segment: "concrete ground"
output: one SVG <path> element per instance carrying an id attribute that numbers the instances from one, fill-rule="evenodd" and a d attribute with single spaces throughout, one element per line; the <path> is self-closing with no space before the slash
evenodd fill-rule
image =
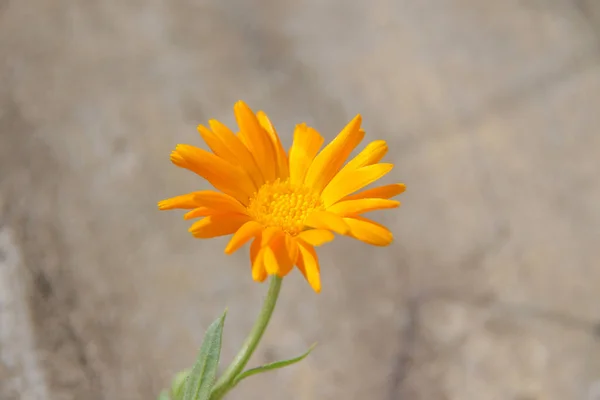
<path id="1" fill-rule="evenodd" d="M 251 281 L 246 252 L 226 257 L 222 250 L 227 240 L 193 240 L 179 212 L 157 212 L 156 200 L 205 187 L 194 175 L 170 165 L 169 153 L 176 143 L 200 143 L 194 127 L 214 117 L 232 125 L 232 104 L 240 98 L 270 114 L 288 145 L 294 124 L 305 120 L 330 139 L 355 113 L 362 113 L 368 139 L 386 138 L 391 149 L 388 159 L 397 165 L 389 180 L 408 184 L 401 209 L 376 215 L 393 229 L 396 240 L 389 248 L 375 248 L 343 238 L 321 249 L 323 292 L 316 296 L 297 272 L 285 279 L 281 302 L 253 364 L 296 355 L 318 340 L 319 346 L 309 358 L 296 366 L 250 379 L 233 392 L 230 399 L 600 400 L 600 3 L 596 0 L 374 0 L 370 2 L 339 0 L 274 1 L 110 0 L 91 2 L 24 0 L 0 0 L 0 398 L 4 400 L 153 399 L 176 371 L 191 365 L 207 324 L 229 306 L 222 359 L 230 360 L 252 323 L 267 287 Z"/>

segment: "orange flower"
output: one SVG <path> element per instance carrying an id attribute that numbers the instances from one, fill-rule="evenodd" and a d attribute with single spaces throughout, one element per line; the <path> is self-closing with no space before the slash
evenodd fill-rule
<path id="1" fill-rule="evenodd" d="M 238 101 L 233 108 L 241 132 L 236 134 L 216 120 L 209 120 L 209 127 L 198 126 L 199 133 L 211 149 L 212 153 L 190 145 L 179 144 L 170 156 L 175 165 L 193 171 L 211 183 L 219 191 L 197 191 L 158 202 L 159 209 L 190 209 L 184 219 L 203 217 L 188 229 L 198 239 L 234 234 L 224 251 L 230 255 L 251 239 L 250 253 L 253 279 L 262 282 L 270 275 L 286 276 L 296 265 L 316 292 L 321 290 L 319 262 L 314 248 L 334 239 L 333 232 L 349 236 L 373 245 L 384 246 L 392 243 L 392 233 L 382 225 L 361 216 L 368 211 L 398 207 L 400 202 L 389 199 L 405 191 L 405 184 L 392 184 L 356 192 L 387 174 L 393 168 L 392 164 L 379 162 L 387 151 L 386 141 L 380 140 L 371 142 L 355 157 L 344 165 L 350 154 L 363 139 L 364 133 L 360 128 L 361 118 L 358 114 L 336 138 L 319 152 L 324 140 L 318 132 L 304 124 L 296 125 L 290 153 L 286 153 L 271 122 L 264 112 L 254 113 L 244 102 Z"/>

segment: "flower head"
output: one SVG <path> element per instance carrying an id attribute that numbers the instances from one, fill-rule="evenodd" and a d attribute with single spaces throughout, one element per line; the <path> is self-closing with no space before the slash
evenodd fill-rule
<path id="1" fill-rule="evenodd" d="M 324 140 L 318 132 L 304 124 L 296 125 L 291 149 L 286 153 L 272 124 L 264 112 L 255 113 L 241 100 L 233 108 L 240 132 L 236 134 L 218 121 L 210 120 L 209 127 L 198 126 L 199 133 L 213 152 L 188 145 L 179 144 L 170 156 L 175 165 L 193 171 L 211 183 L 217 191 L 197 191 L 158 202 L 159 209 L 189 209 L 184 219 L 201 218 L 188 229 L 196 238 L 208 238 L 233 234 L 224 252 L 231 254 L 252 239 L 250 253 L 253 280 L 264 281 L 268 275 L 286 276 L 296 265 L 314 290 L 319 292 L 321 288 L 319 263 L 315 248 L 334 239 L 333 232 L 351 237 L 376 246 L 390 245 L 393 237 L 387 228 L 361 215 L 369 211 L 398 207 L 401 203 L 390 199 L 406 190 L 404 184 L 392 184 L 359 191 L 388 173 L 394 165 L 387 163 L 379 163 L 387 151 L 386 142 L 381 140 L 371 142 L 357 155 L 346 163 L 350 154 L 364 138 L 364 132 L 360 128 L 361 119 L 360 114 L 351 120 L 338 136 L 321 150 Z"/>

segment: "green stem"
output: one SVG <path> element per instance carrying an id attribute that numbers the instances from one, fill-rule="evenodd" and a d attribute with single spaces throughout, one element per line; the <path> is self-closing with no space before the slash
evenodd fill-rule
<path id="1" fill-rule="evenodd" d="M 234 380 L 243 370 L 259 343 L 264 333 L 269 322 L 277 301 L 283 279 L 275 275 L 271 279 L 269 289 L 262 308 L 256 321 L 240 350 L 231 363 L 216 382 L 212 390 L 211 396 L 211 400 L 220 400 L 228 391 L 232 389 Z"/>

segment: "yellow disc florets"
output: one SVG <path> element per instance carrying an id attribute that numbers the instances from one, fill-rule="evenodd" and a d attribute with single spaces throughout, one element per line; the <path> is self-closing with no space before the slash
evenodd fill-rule
<path id="1" fill-rule="evenodd" d="M 288 180 L 282 181 L 278 180 L 265 184 L 257 191 L 251 199 L 248 208 L 249 214 L 258 222 L 270 227 L 279 227 L 284 231 L 292 235 L 296 235 L 304 229 L 304 221 L 311 212 L 325 209 L 319 195 L 313 192 L 310 188 L 292 185 Z"/>

